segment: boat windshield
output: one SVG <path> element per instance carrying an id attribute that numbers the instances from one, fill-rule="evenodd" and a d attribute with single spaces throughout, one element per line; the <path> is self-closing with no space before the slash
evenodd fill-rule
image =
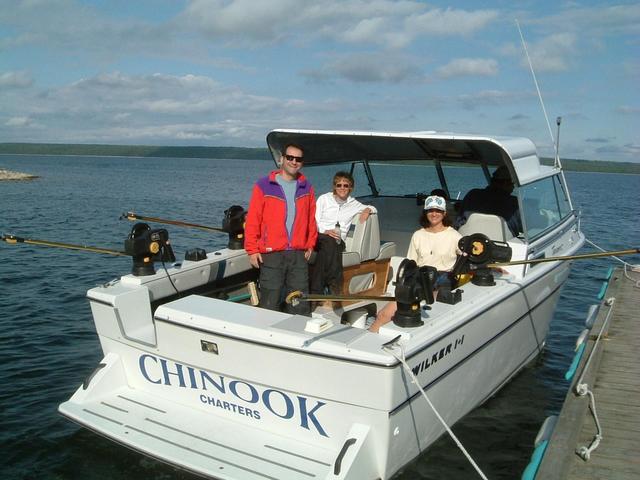
<path id="1" fill-rule="evenodd" d="M 535 238 L 551 227 L 559 222 L 571 213 L 571 209 L 568 197 L 560 178 L 557 174 L 552 177 L 545 178 L 521 187 L 521 195 L 525 221 L 529 238 Z"/>
<path id="2" fill-rule="evenodd" d="M 381 196 L 414 196 L 418 193 L 429 193 L 436 188 L 443 188 L 435 164 L 423 161 L 416 162 L 373 162 L 368 164 L 373 180 L 373 187 L 369 181 L 366 168 L 364 162 L 346 162 L 341 164 L 321 165 L 313 165 L 304 168 L 305 175 L 311 180 L 318 195 L 331 190 L 333 174 L 341 170 L 351 172 L 354 177 L 356 187 L 354 192 L 354 196 L 368 196 L 377 194 Z M 482 188 L 486 186 L 487 182 L 481 167 L 477 165 L 463 164 L 446 164 L 442 164 L 445 181 L 452 200 L 461 199 L 471 188 Z"/>
<path id="3" fill-rule="evenodd" d="M 304 168 L 305 175 L 311 180 L 318 195 L 331 190 L 331 181 L 335 173 L 341 170 L 351 172 L 356 184 L 354 195 L 359 196 L 379 195 L 384 196 L 414 196 L 418 193 L 428 193 L 435 188 L 442 188 L 438 173 L 434 163 L 419 162 L 372 162 L 368 164 L 374 184 L 370 185 L 366 168 L 363 162 L 349 162 L 326 165 L 312 165 Z M 471 189 L 485 187 L 487 183 L 481 168 L 476 165 L 452 165 L 443 163 L 443 174 L 452 199 L 463 198 L 465 193 Z"/>
<path id="4" fill-rule="evenodd" d="M 433 163 L 418 162 L 414 163 L 396 162 L 378 162 L 369 164 L 379 195 L 386 196 L 414 196 L 418 193 L 427 193 L 436 188 L 440 188 L 440 183 L 436 169 Z"/>
<path id="5" fill-rule="evenodd" d="M 467 192 L 474 188 L 483 188 L 487 185 L 487 181 L 483 171 L 479 165 L 463 164 L 446 164 L 442 163 L 444 175 L 451 200 L 462 200 Z"/>
<path id="6" fill-rule="evenodd" d="M 418 193 L 430 192 L 434 188 L 441 188 L 436 169 L 433 163 L 376 162 L 369 163 L 368 167 L 373 181 L 373 185 L 369 180 L 364 162 L 357 161 L 338 164 L 324 165 L 316 165 L 305 167 L 305 175 L 311 180 L 318 195 L 331 190 L 333 175 L 339 171 L 351 172 L 354 178 L 355 184 L 354 197 L 375 195 L 386 196 L 414 196 Z"/>
<path id="7" fill-rule="evenodd" d="M 341 163 L 304 166 L 303 173 L 311 182 L 315 191 L 316 197 L 327 192 L 332 191 L 333 186 L 332 181 L 335 174 L 340 171 L 351 172 L 354 178 L 355 184 L 354 196 L 359 196 L 372 195 L 364 168 L 361 162 L 346 162 Z M 355 167 L 352 172 L 352 166 Z"/>

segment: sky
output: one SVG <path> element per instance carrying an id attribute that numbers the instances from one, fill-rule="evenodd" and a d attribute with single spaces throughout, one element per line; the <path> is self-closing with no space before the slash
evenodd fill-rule
<path id="1" fill-rule="evenodd" d="M 275 128 L 394 131 L 436 131 L 530 137 L 542 156 L 552 156 L 557 117 L 562 117 L 559 146 L 561 158 L 640 162 L 640 2 L 499 0 L 449 2 L 401 0 L 0 0 L 0 142 L 92 143 L 158 145 L 265 146 L 266 133 Z M 550 125 L 546 121 L 516 22 L 520 25 Z"/>

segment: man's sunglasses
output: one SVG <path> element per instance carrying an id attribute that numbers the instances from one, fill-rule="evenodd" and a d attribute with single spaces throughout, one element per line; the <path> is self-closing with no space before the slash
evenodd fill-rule
<path id="1" fill-rule="evenodd" d="M 351 188 L 351 185 L 346 183 L 339 183 L 334 185 L 337 188 Z"/>
<path id="2" fill-rule="evenodd" d="M 288 155 L 284 155 L 285 159 L 288 161 L 299 163 L 303 163 L 303 161 L 304 161 L 302 156 L 298 156 L 290 155 L 286 154 Z"/>

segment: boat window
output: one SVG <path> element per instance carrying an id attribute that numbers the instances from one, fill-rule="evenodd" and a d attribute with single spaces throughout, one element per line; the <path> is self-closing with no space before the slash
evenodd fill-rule
<path id="1" fill-rule="evenodd" d="M 310 180 L 314 188 L 317 197 L 324 193 L 332 191 L 333 187 L 332 181 L 335 174 L 339 171 L 351 172 L 352 164 L 354 167 L 353 172 L 355 187 L 354 196 L 360 196 L 371 195 L 371 191 L 362 162 L 346 162 L 337 164 L 305 166 L 303 170 L 304 175 Z"/>
<path id="2" fill-rule="evenodd" d="M 373 191 L 369 184 L 369 180 L 367 176 L 365 167 L 363 162 L 354 162 L 352 174 L 356 185 L 355 196 L 368 196 L 373 194 Z M 374 176 L 374 183 L 376 180 Z"/>
<path id="3" fill-rule="evenodd" d="M 421 160 L 414 163 L 408 162 L 373 162 L 369 165 L 379 196 L 390 196 L 413 197 L 418 193 L 428 194 L 434 189 L 442 187 L 434 164 Z M 355 196 L 368 196 L 373 194 L 368 180 L 363 162 L 357 161 L 334 164 L 305 166 L 303 172 L 311 180 L 317 195 L 331 191 L 333 175 L 339 170 L 352 171 L 356 185 Z M 443 171 L 449 192 L 452 200 L 462 199 L 468 191 L 474 188 L 484 188 L 487 184 L 483 171 L 479 165 L 455 165 L 442 163 Z"/>
<path id="4" fill-rule="evenodd" d="M 414 196 L 418 193 L 428 193 L 435 188 L 440 188 L 440 183 L 435 166 L 431 163 L 426 164 L 422 160 L 419 164 L 392 162 L 387 163 L 379 162 L 369 164 L 378 190 L 379 195 L 392 196 Z"/>
<path id="5" fill-rule="evenodd" d="M 559 177 L 557 176 L 547 178 L 525 185 L 520 188 L 523 212 L 529 238 L 533 238 L 545 230 L 554 225 L 571 212 L 568 199 Z"/>
<path id="6" fill-rule="evenodd" d="M 554 186 L 558 200 L 560 214 L 561 218 L 563 218 L 571 213 L 571 205 L 564 185 L 561 180 L 560 176 L 553 176 Z"/>
<path id="7" fill-rule="evenodd" d="M 449 193 L 452 200 L 463 199 L 466 193 L 473 188 L 485 188 L 487 184 L 483 171 L 479 165 L 455 165 L 442 163 L 442 166 Z"/>

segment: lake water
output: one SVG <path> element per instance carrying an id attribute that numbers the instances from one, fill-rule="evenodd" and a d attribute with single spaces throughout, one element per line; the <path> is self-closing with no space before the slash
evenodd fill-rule
<path id="1" fill-rule="evenodd" d="M 193 479 L 197 478 L 125 449 L 71 423 L 57 414 L 57 405 L 68 398 L 103 357 L 85 295 L 87 289 L 130 271 L 130 260 L 126 258 L 28 245 L 1 245 L 0 250 L 0 420 L 0 478 L 21 479 Z M 0 156 L 0 167 L 42 176 L 31 182 L 0 182 L 0 233 L 12 233 L 24 237 L 95 246 L 119 250 L 133 223 L 118 218 L 125 211 L 214 226 L 220 225 L 223 211 L 232 204 L 247 205 L 251 184 L 273 166 L 269 162 L 192 159 L 24 156 Z M 614 261 L 605 259 L 576 262 L 559 302 L 543 356 L 496 395 L 453 428 L 490 480 L 519 478 L 532 452 L 534 436 L 545 417 L 559 410 L 569 384 L 562 378 L 573 356 L 572 348 L 590 304 L 595 302 L 604 274 Z M 609 251 L 639 246 L 640 176 L 611 174 L 567 173 L 575 206 L 583 212 L 582 226 L 587 238 Z M 401 473 L 399 479 L 469 479 L 478 477 L 450 438 L 445 436 Z M 202 247 L 208 251 L 224 245 L 227 238 L 202 231 L 168 226 L 172 244 L 179 259 L 187 248 Z M 640 263 L 639 256 L 625 258 L 631 263 Z"/>

